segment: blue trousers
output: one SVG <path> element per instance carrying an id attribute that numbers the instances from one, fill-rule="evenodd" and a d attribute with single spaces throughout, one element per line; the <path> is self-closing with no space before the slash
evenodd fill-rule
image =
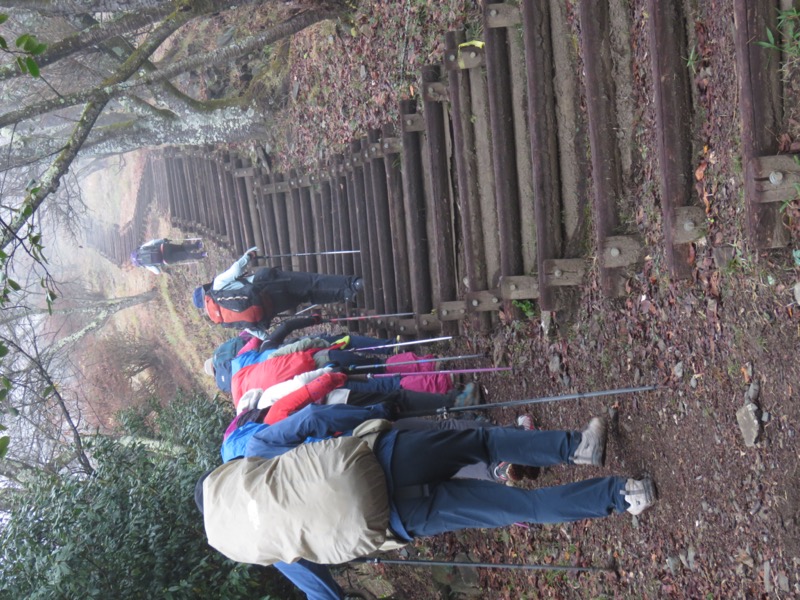
<path id="1" fill-rule="evenodd" d="M 411 535 L 417 537 L 468 528 L 485 528 L 502 527 L 518 522 L 553 523 L 607 516 L 615 510 L 622 513 L 628 506 L 621 493 L 627 478 L 617 477 L 596 478 L 554 487 L 525 490 L 485 481 L 452 479 L 461 467 L 478 462 L 490 463 L 504 460 L 522 465 L 543 467 L 567 463 L 582 439 L 579 432 L 553 431 L 530 431 L 499 427 L 456 431 L 398 431 L 391 464 L 393 484 L 396 491 L 427 484 L 428 494 L 402 498 L 397 492 L 394 501 L 401 521 Z"/>

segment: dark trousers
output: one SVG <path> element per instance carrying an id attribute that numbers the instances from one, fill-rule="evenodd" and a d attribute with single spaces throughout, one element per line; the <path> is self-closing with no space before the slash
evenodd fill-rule
<path id="1" fill-rule="evenodd" d="M 392 459 L 392 477 L 395 490 L 427 484 L 429 493 L 394 499 L 401 521 L 412 536 L 419 537 L 467 528 L 487 528 L 507 526 L 517 522 L 552 523 L 607 516 L 615 510 L 622 512 L 628 507 L 620 491 L 624 489 L 626 478 L 616 477 L 596 478 L 554 487 L 525 490 L 485 481 L 451 479 L 462 466 L 480 462 L 506 461 L 521 465 L 545 467 L 568 462 L 580 442 L 580 432 L 550 431 L 529 431 L 499 427 L 461 431 L 398 431 Z"/>
<path id="2" fill-rule="evenodd" d="M 434 410 L 444 407 L 452 407 L 457 393 L 437 394 L 411 391 L 403 389 L 399 389 L 391 391 L 353 390 L 349 387 L 350 381 L 347 386 L 351 391 L 348 397 L 347 405 L 364 406 L 385 402 L 392 404 L 396 407 L 398 418 L 402 418 L 404 414 L 420 411 Z M 390 382 L 393 378 L 387 378 Z"/>
<path id="3" fill-rule="evenodd" d="M 185 261 L 198 260 L 204 258 L 204 253 L 202 250 L 202 244 L 199 242 L 185 242 L 178 244 L 168 242 L 162 244 L 162 259 L 164 263 L 168 265 Z"/>
<path id="4" fill-rule="evenodd" d="M 306 301 L 315 304 L 340 303 L 352 299 L 354 292 L 352 285 L 357 278 L 352 276 L 332 275 L 325 275 L 314 273 L 287 271 L 283 271 L 276 268 L 265 267 L 258 270 L 254 275 L 253 284 L 269 293 L 272 299 L 274 315 L 295 308 Z"/>
<path id="5" fill-rule="evenodd" d="M 393 339 L 383 339 L 349 333 L 344 333 L 336 335 L 328 335 L 318 336 L 322 339 L 331 343 L 334 343 L 345 336 L 349 336 L 349 342 L 347 345 L 347 350 L 357 350 L 363 348 L 394 344 L 397 341 Z M 385 348 L 377 350 L 368 351 L 373 354 L 390 354 L 396 349 L 392 348 Z"/>
<path id="6" fill-rule="evenodd" d="M 428 430 L 432 429 L 451 430 L 457 430 L 498 427 L 498 425 L 477 420 L 460 418 L 451 418 L 442 420 L 418 417 L 409 417 L 396 420 L 393 428 L 404 430 Z M 494 472 L 499 462 L 485 463 L 481 462 L 463 467 L 453 476 L 457 479 L 478 479 L 492 482 L 497 481 Z"/>

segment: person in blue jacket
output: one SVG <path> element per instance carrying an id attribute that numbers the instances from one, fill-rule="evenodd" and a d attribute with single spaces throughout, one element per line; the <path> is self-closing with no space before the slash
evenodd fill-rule
<path id="1" fill-rule="evenodd" d="M 525 490 L 483 481 L 452 479 L 458 467 L 477 461 L 508 460 L 534 466 L 565 464 L 601 465 L 604 459 L 606 436 L 605 422 L 595 417 L 583 431 L 526 431 L 509 428 L 481 428 L 464 431 L 405 431 L 388 428 L 376 438 L 372 449 L 385 477 L 389 501 L 389 527 L 397 539 L 409 542 L 415 538 L 472 527 L 502 527 L 518 521 L 552 523 L 602 517 L 617 511 L 638 514 L 654 503 L 655 488 L 650 478 L 601 477 L 553 487 Z M 321 439 L 339 432 L 350 431 L 366 420 L 390 418 L 389 408 L 381 404 L 330 414 L 334 407 L 311 405 L 288 418 L 256 433 L 246 445 L 247 458 L 274 459 L 313 439 Z M 325 568 L 303 559 L 293 563 L 274 563 L 277 568 L 313 600 L 342 599 L 342 591 Z M 203 483 L 208 473 L 199 480 L 195 490 L 195 501 L 203 512 Z M 264 485 L 279 488 L 289 483 L 269 480 Z M 281 527 L 277 519 L 271 526 Z M 329 515 L 333 523 L 337 515 Z"/>

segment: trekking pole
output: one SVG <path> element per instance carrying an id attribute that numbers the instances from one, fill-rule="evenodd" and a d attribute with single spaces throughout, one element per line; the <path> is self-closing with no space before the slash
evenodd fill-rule
<path id="1" fill-rule="evenodd" d="M 541 398 L 510 401 L 496 403 L 475 405 L 468 407 L 445 407 L 439 408 L 434 411 L 420 411 L 404 414 L 404 416 L 411 417 L 423 416 L 444 415 L 453 412 L 459 412 L 471 410 L 483 410 L 493 408 L 501 408 L 544 403 L 616 395 L 653 391 L 667 388 L 663 386 L 654 385 L 652 386 L 646 386 L 630 388 L 625 388 L 603 391 L 579 393 L 569 395 L 545 397 Z"/>
<path id="2" fill-rule="evenodd" d="M 414 364 L 442 362 L 463 359 L 482 358 L 486 358 L 486 354 L 474 354 L 470 355 L 465 355 L 449 357 L 444 357 L 406 361 L 389 363 L 393 366 L 410 365 Z M 347 367 L 349 371 L 374 368 L 378 368 L 388 366 L 384 363 L 369 365 L 360 365 Z"/>
<path id="3" fill-rule="evenodd" d="M 321 306 L 318 304 L 314 304 L 306 308 L 295 313 L 295 316 L 303 313 L 318 307 Z"/>
<path id="4" fill-rule="evenodd" d="M 417 372 L 390 373 L 368 374 L 367 378 L 376 378 L 399 377 L 412 376 L 461 374 L 488 372 L 499 372 L 512 370 L 512 367 L 491 367 L 487 368 L 460 369 L 448 370 L 431 371 Z M 484 405 L 483 408 L 487 406 L 494 407 L 501 404 L 492 404 L 490 405 Z M 438 413 L 425 413 L 428 414 L 440 414 Z M 413 416 L 423 416 L 414 414 Z M 455 410 L 451 408 L 446 410 Z M 436 409 L 438 411 L 444 409 Z M 412 416 L 410 413 L 408 416 Z"/>
<path id="5" fill-rule="evenodd" d="M 410 312 L 406 312 L 402 313 L 398 313 L 374 315 L 368 315 L 348 317 L 341 317 L 324 319 L 325 322 L 329 322 L 333 323 L 351 321 L 364 320 L 382 318 L 393 317 L 408 316 L 412 316 L 416 313 Z"/>
<path id="6" fill-rule="evenodd" d="M 253 257 L 254 261 L 260 259 L 265 260 L 275 258 L 286 258 L 310 256 L 323 256 L 332 255 L 353 254 L 360 253 L 360 250 L 339 250 L 335 251 L 315 252 L 281 254 L 277 255 L 257 255 Z"/>
<path id="7" fill-rule="evenodd" d="M 413 566 L 434 567 L 444 566 L 449 567 L 486 568 L 526 570 L 542 570 L 572 572 L 607 572 L 617 574 L 617 569 L 613 567 L 584 567 L 564 565 L 536 564 L 485 563 L 476 563 L 456 561 L 416 560 L 383 559 L 379 558 L 357 558 L 350 562 L 376 565 L 383 564 Z"/>
<path id="8" fill-rule="evenodd" d="M 404 342 L 400 342 L 364 348 L 353 349 L 351 350 L 361 352 L 363 351 L 374 350 L 407 346 L 451 340 L 453 336 L 444 336 L 441 337 L 410 341 Z"/>

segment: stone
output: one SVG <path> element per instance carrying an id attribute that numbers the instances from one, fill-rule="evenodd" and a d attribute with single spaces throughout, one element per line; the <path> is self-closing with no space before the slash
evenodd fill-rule
<path id="1" fill-rule="evenodd" d="M 550 358 L 549 365 L 549 370 L 551 374 L 559 374 L 561 367 L 561 358 L 559 354 L 555 354 Z"/>
<path id="2" fill-rule="evenodd" d="M 696 566 L 695 560 L 696 554 L 696 549 L 692 546 L 690 546 L 687 551 L 687 561 L 689 569 L 694 570 Z"/>
<path id="3" fill-rule="evenodd" d="M 800 304 L 800 282 L 799 282 L 794 285 L 794 297 L 795 301 L 799 306 Z"/>
<path id="4" fill-rule="evenodd" d="M 667 565 L 672 575 L 675 576 L 681 563 L 676 557 L 667 557 Z"/>
<path id="5" fill-rule="evenodd" d="M 760 385 L 757 380 L 753 380 L 750 385 L 745 395 L 746 402 L 754 403 L 757 401 L 760 394 Z"/>
<path id="6" fill-rule="evenodd" d="M 758 415 L 758 409 L 755 404 L 748 402 L 737 411 L 736 415 L 738 424 L 743 437 L 744 441 L 746 447 L 754 447 L 760 434 L 761 428 L 761 424 Z"/>
<path id="7" fill-rule="evenodd" d="M 772 592 L 771 566 L 769 561 L 765 560 L 762 565 L 763 569 L 763 576 L 765 591 L 768 594 Z"/>
<path id="8" fill-rule="evenodd" d="M 673 376 L 678 380 L 682 378 L 683 376 L 684 370 L 684 366 L 682 361 L 680 361 L 674 365 L 673 370 Z"/>
<path id="9" fill-rule="evenodd" d="M 679 557 L 680 561 L 684 567 L 684 568 L 688 568 L 689 566 L 688 559 L 685 551 L 680 551 L 679 553 Z"/>
<path id="10" fill-rule="evenodd" d="M 787 593 L 790 591 L 789 582 L 788 576 L 784 573 L 780 573 L 777 578 L 778 582 L 778 586 L 781 591 Z"/>
<path id="11" fill-rule="evenodd" d="M 431 569 L 431 573 L 435 581 L 441 584 L 448 586 L 452 592 L 470 597 L 479 597 L 483 593 L 479 586 L 479 577 L 477 569 L 468 567 L 451 567 L 439 566 Z M 470 562 L 469 557 L 464 554 L 460 554 L 455 557 L 456 562 Z"/>

